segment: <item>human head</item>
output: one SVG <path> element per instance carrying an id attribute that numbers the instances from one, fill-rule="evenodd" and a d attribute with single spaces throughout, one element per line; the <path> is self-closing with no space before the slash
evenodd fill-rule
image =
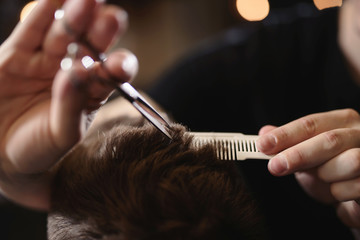
<path id="1" fill-rule="evenodd" d="M 233 162 L 217 160 L 213 147 L 207 146 L 197 149 L 192 147 L 192 138 L 185 134 L 185 127 L 173 124 L 173 139 L 170 143 L 164 136 L 151 125 L 130 121 L 125 124 L 109 124 L 99 131 L 95 131 L 66 156 L 59 167 L 53 188 L 52 207 L 48 220 L 48 240 L 81 239 L 119 239 L 123 240 L 148 239 L 259 239 L 261 222 L 252 198 L 249 194 L 239 172 Z"/>

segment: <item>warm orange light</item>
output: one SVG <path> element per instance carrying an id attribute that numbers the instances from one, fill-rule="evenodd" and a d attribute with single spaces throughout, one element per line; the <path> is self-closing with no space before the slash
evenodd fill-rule
<path id="1" fill-rule="evenodd" d="M 27 3 L 22 10 L 20 16 L 20 21 L 23 22 L 24 20 L 29 14 L 36 5 L 37 3 L 37 1 L 32 1 L 28 3 Z"/>
<path id="2" fill-rule="evenodd" d="M 341 6 L 343 1 L 341 0 L 313 0 L 316 7 L 320 10 L 328 8 L 333 7 Z"/>
<path id="3" fill-rule="evenodd" d="M 268 15 L 270 8 L 268 0 L 237 0 L 236 2 L 236 6 L 239 13 L 243 18 L 249 21 L 258 21 L 262 20 Z"/>

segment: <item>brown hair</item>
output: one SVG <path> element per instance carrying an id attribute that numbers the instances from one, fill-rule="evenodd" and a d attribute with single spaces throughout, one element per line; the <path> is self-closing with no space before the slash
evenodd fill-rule
<path id="1" fill-rule="evenodd" d="M 73 150 L 62 162 L 53 185 L 52 208 L 48 220 L 48 235 L 50 240 L 87 239 L 116 239 L 133 240 L 158 239 L 261 239 L 261 222 L 253 202 L 236 167 L 233 162 L 217 160 L 214 149 L 209 145 L 199 149 L 192 148 L 192 138 L 185 134 L 185 127 L 174 124 L 171 143 L 152 126 L 137 122 L 132 124 L 119 124 L 114 128 L 112 123 L 100 131 L 94 132 Z"/>

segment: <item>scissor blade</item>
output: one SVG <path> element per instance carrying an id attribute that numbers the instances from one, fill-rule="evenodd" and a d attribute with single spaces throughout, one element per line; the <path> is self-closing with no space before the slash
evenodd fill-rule
<path id="1" fill-rule="evenodd" d="M 159 130 L 166 136 L 171 140 L 172 140 L 172 138 L 170 134 L 169 135 L 168 127 L 160 122 L 159 122 L 157 118 L 156 118 L 148 111 L 144 107 L 139 104 L 140 103 L 135 101 L 131 103 L 143 116 Z"/>
<path id="2" fill-rule="evenodd" d="M 126 82 L 126 83 L 121 84 L 119 88 L 120 88 L 122 92 L 125 96 L 126 97 L 128 96 L 129 99 L 127 100 L 134 101 L 135 101 L 150 114 L 158 121 L 159 121 L 164 125 L 167 127 L 169 127 L 169 123 L 151 106 L 149 102 L 147 102 L 143 96 L 130 84 Z"/>
<path id="3" fill-rule="evenodd" d="M 172 139 L 171 135 L 169 133 L 170 126 L 166 120 L 146 101 L 144 97 L 142 97 L 140 93 L 128 83 L 122 83 L 117 89 L 126 99 L 130 101 L 135 108 L 149 121 L 159 130 L 170 139 Z"/>

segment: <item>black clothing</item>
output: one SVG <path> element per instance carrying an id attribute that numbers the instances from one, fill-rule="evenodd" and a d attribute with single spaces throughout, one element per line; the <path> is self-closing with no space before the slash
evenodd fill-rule
<path id="1" fill-rule="evenodd" d="M 179 63 L 176 67 L 165 73 L 154 88 L 148 90 L 148 94 L 161 105 L 179 122 L 196 131 L 240 132 L 248 134 L 256 134 L 261 127 L 267 124 L 281 125 L 308 114 L 343 108 L 352 108 L 360 112 L 360 87 L 353 82 L 347 70 L 337 42 L 337 18 L 338 8 L 330 9 L 320 12 L 307 5 L 299 5 L 285 12 L 278 12 L 270 15 L 261 23 L 250 23 L 230 30 L 214 40 L 204 43 L 199 50 Z M 261 208 L 266 216 L 270 239 L 353 239 L 349 229 L 338 220 L 334 208 L 319 203 L 306 195 L 296 181 L 293 176 L 281 177 L 274 177 L 267 171 L 267 162 L 263 160 L 253 160 L 238 163 L 259 202 Z"/>

